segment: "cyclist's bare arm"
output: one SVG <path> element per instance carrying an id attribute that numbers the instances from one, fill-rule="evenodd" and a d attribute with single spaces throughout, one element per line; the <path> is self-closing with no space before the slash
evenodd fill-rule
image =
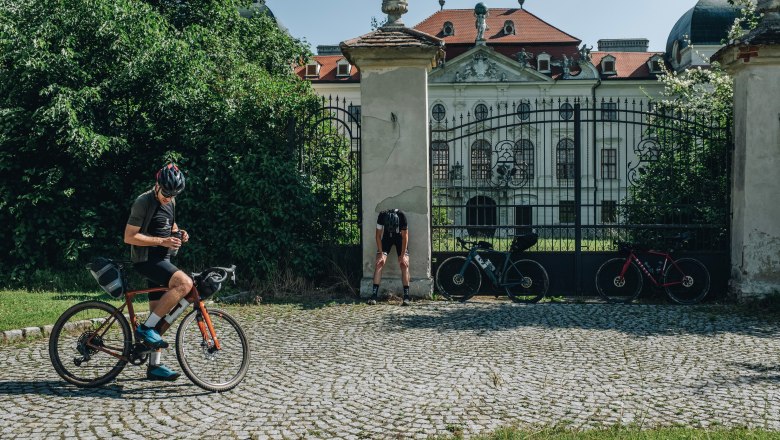
<path id="1" fill-rule="evenodd" d="M 401 230 L 400 233 L 402 241 L 401 255 L 402 259 L 405 255 L 408 247 L 408 231 L 406 228 L 405 230 Z"/>
<path id="2" fill-rule="evenodd" d="M 383 233 L 383 228 L 381 228 L 377 227 L 376 230 L 375 235 L 375 239 L 377 246 L 377 253 L 381 253 L 383 251 L 381 242 Z"/>
<path id="3" fill-rule="evenodd" d="M 181 246 L 181 240 L 175 237 L 155 237 L 140 233 L 140 227 L 127 224 L 124 233 L 124 243 L 137 246 L 162 246 L 170 248 L 177 248 Z"/>

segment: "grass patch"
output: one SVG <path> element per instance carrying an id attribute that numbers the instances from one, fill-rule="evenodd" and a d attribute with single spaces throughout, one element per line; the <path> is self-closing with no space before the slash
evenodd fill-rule
<path id="1" fill-rule="evenodd" d="M 478 440 L 609 440 L 719 440 L 748 439 L 759 440 L 780 439 L 780 433 L 776 432 L 744 428 L 724 429 L 703 429 L 679 427 L 651 429 L 641 429 L 637 427 L 616 426 L 610 428 L 581 431 L 573 430 L 562 427 L 543 428 L 536 430 L 509 428 L 503 428 L 489 434 L 470 437 L 468 438 Z M 458 430 L 450 436 L 436 438 L 441 440 L 452 439 L 458 440 L 464 438 L 462 433 Z"/>
<path id="2" fill-rule="evenodd" d="M 0 290 L 0 331 L 13 330 L 28 327 L 38 327 L 55 323 L 58 318 L 68 307 L 79 302 L 90 300 L 100 300 L 118 306 L 124 303 L 103 293 L 95 292 L 57 292 L 14 290 Z M 146 296 L 139 296 L 133 304 L 147 303 Z M 147 307 L 143 306 L 136 311 L 145 311 Z"/>

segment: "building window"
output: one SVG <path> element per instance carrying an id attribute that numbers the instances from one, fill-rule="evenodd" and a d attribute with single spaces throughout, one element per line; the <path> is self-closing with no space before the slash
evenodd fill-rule
<path id="1" fill-rule="evenodd" d="M 305 76 L 308 78 L 315 78 L 319 77 L 320 68 L 320 64 L 316 62 L 314 62 L 306 65 Z"/>
<path id="2" fill-rule="evenodd" d="M 348 108 L 348 112 L 352 117 L 355 120 L 352 122 L 360 123 L 361 121 L 361 106 L 359 105 L 349 105 Z"/>
<path id="3" fill-rule="evenodd" d="M 492 163 L 491 162 L 491 145 L 485 140 L 476 140 L 471 147 L 471 163 L 470 176 L 473 181 L 485 181 L 491 178 Z"/>
<path id="4" fill-rule="evenodd" d="M 445 119 L 446 115 L 446 108 L 441 104 L 435 104 L 433 107 L 432 112 L 432 116 L 434 120 L 434 121 L 439 122 L 443 121 Z"/>
<path id="5" fill-rule="evenodd" d="M 534 145 L 530 140 L 524 139 L 516 141 L 514 148 L 514 167 L 518 170 L 516 175 L 513 177 L 516 179 L 527 179 L 529 180 L 534 178 Z"/>
<path id="6" fill-rule="evenodd" d="M 443 141 L 434 141 L 432 144 L 432 163 L 433 179 L 437 181 L 446 181 L 449 177 L 449 147 L 447 142 Z"/>
<path id="7" fill-rule="evenodd" d="M 562 103 L 559 109 L 559 117 L 564 120 L 570 120 L 573 118 L 574 114 L 574 110 L 573 106 L 569 103 Z"/>
<path id="8" fill-rule="evenodd" d="M 487 119 L 489 112 L 488 107 L 484 104 L 478 104 L 475 108 L 474 113 L 476 120 L 481 121 Z"/>
<path id="9" fill-rule="evenodd" d="M 537 69 L 539 72 L 546 73 L 550 73 L 550 55 L 545 53 L 537 55 Z"/>
<path id="10" fill-rule="evenodd" d="M 602 149 L 602 179 L 617 179 L 617 149 L 606 149 Z"/>
<path id="11" fill-rule="evenodd" d="M 618 104 L 615 102 L 601 102 L 602 118 L 603 121 L 618 121 Z"/>
<path id="12" fill-rule="evenodd" d="M 601 63 L 602 69 L 602 74 L 616 74 L 616 59 L 613 55 L 608 55 L 603 58 Z"/>
<path id="13" fill-rule="evenodd" d="M 574 141 L 568 138 L 564 138 L 559 141 L 557 145 L 557 171 L 556 175 L 559 180 L 570 179 L 575 179 Z"/>
<path id="14" fill-rule="evenodd" d="M 477 196 L 470 199 L 466 205 L 466 216 L 467 230 L 469 235 L 475 237 L 491 237 L 495 235 L 498 217 L 496 203 L 492 198 L 484 196 Z"/>
<path id="15" fill-rule="evenodd" d="M 337 76 L 340 77 L 346 77 L 350 76 L 351 72 L 351 65 L 347 62 L 340 62 L 337 66 Z"/>
<path id="16" fill-rule="evenodd" d="M 531 109 L 531 105 L 527 102 L 522 102 L 517 105 L 516 111 L 517 119 L 524 121 L 530 119 Z"/>
<path id="17" fill-rule="evenodd" d="M 651 73 L 661 73 L 662 71 L 662 57 L 655 55 L 648 62 L 648 67 Z"/>
<path id="18" fill-rule="evenodd" d="M 512 35 L 516 34 L 515 30 L 515 26 L 512 20 L 506 20 L 503 29 L 505 35 Z"/>
<path id="19" fill-rule="evenodd" d="M 575 223 L 575 213 L 576 207 L 574 201 L 559 201 L 559 223 Z"/>
<path id="20" fill-rule="evenodd" d="M 454 26 L 452 22 L 448 21 L 444 23 L 442 30 L 442 35 L 446 37 L 446 36 L 450 36 L 455 35 Z"/>
<path id="21" fill-rule="evenodd" d="M 617 201 L 609 200 L 602 201 L 602 206 L 601 215 L 602 223 L 617 223 Z"/>

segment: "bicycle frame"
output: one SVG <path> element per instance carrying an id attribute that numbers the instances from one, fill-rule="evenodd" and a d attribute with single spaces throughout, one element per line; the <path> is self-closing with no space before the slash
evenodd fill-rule
<path id="1" fill-rule="evenodd" d="M 500 254 L 504 256 L 504 263 L 500 270 L 502 274 L 506 272 L 511 262 L 510 252 L 503 252 L 490 249 L 482 249 L 474 245 L 469 251 L 465 263 L 461 269 L 460 275 L 463 276 L 468 265 L 475 259 L 475 255 L 481 251 L 487 254 L 493 253 L 496 254 Z M 500 281 L 492 271 L 486 270 L 477 263 L 476 265 L 491 281 L 494 287 L 505 287 L 506 285 L 501 283 Z"/>
<path id="2" fill-rule="evenodd" d="M 155 288 L 129 291 L 125 294 L 125 303 L 117 309 L 111 317 L 104 322 L 95 330 L 94 334 L 87 339 L 86 345 L 91 348 L 108 354 L 125 362 L 130 362 L 130 359 L 99 344 L 92 344 L 92 339 L 99 336 L 101 339 L 118 318 L 118 315 L 122 314 L 124 309 L 127 308 L 131 326 L 133 333 L 139 324 L 133 306 L 133 300 L 137 295 L 148 294 L 156 292 L 167 292 L 168 288 L 160 287 Z M 213 347 L 219 351 L 221 347 L 209 315 L 204 304 L 201 300 L 197 289 L 194 285 L 187 296 L 194 296 L 193 306 L 200 311 L 202 319 L 197 319 L 197 324 L 201 332 L 204 342 L 209 343 L 209 338 L 213 343 Z M 121 352 L 121 349 L 115 349 Z"/>
<path id="3" fill-rule="evenodd" d="M 647 278 L 652 282 L 655 287 L 664 288 L 676 285 L 682 284 L 682 279 L 674 282 L 659 282 L 641 260 L 637 257 L 636 252 L 632 249 L 627 257 L 619 276 L 623 278 L 629 266 L 633 262 L 637 265 L 645 276 Z M 675 261 L 669 253 L 652 250 L 648 250 L 642 253 L 644 254 L 664 257 L 664 264 L 661 273 L 664 273 L 670 265 L 676 268 L 680 273 L 683 273 Z"/>

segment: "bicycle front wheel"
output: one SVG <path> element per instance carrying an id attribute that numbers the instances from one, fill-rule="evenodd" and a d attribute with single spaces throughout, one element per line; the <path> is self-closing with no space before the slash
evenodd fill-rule
<path id="1" fill-rule="evenodd" d="M 126 318 L 112 305 L 98 301 L 88 301 L 74 305 L 63 313 L 52 328 L 49 341 L 49 351 L 50 359 L 57 373 L 66 381 L 80 387 L 95 387 L 103 385 L 118 376 L 126 364 L 132 350 L 132 332 Z"/>
<path id="2" fill-rule="evenodd" d="M 505 289 L 507 294 L 514 302 L 523 303 L 536 303 L 544 297 L 549 287 L 549 278 L 547 272 L 541 264 L 535 261 L 529 260 L 518 260 L 512 264 L 503 276 L 501 284 Z"/>
<path id="3" fill-rule="evenodd" d="M 665 292 L 671 300 L 679 304 L 688 305 L 699 303 L 707 295 L 710 285 L 710 274 L 706 267 L 698 260 L 691 258 L 682 258 L 677 260 L 667 268 L 664 274 L 664 278 Z"/>
<path id="4" fill-rule="evenodd" d="M 624 258 L 615 258 L 607 261 L 601 265 L 596 274 L 596 284 L 597 290 L 602 297 L 611 303 L 631 303 L 641 292 L 643 284 L 642 274 L 637 266 L 631 263 L 623 276 L 619 275 L 626 261 Z"/>
<path id="5" fill-rule="evenodd" d="M 439 292 L 449 300 L 458 301 L 464 301 L 473 296 L 478 292 L 481 285 L 481 275 L 478 268 L 473 261 L 468 262 L 466 258 L 462 256 L 454 256 L 444 261 L 438 268 L 436 274 L 436 284 Z"/>
<path id="6" fill-rule="evenodd" d="M 209 316 L 220 347 L 217 349 L 204 320 L 200 310 L 196 309 L 188 314 L 182 321 L 178 329 L 176 337 L 176 352 L 179 363 L 187 377 L 198 386 L 209 391 L 220 392 L 230 390 L 239 384 L 246 374 L 249 363 L 249 346 L 244 332 L 234 318 L 221 310 L 206 310 Z"/>

